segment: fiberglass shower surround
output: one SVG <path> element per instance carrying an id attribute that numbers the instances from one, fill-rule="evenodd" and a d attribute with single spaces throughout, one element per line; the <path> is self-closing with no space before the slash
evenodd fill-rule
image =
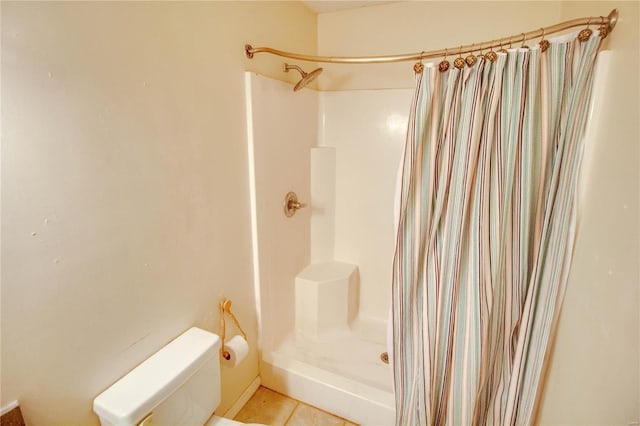
<path id="1" fill-rule="evenodd" d="M 392 205 L 395 191 L 394 186 L 404 133 L 392 126 L 381 136 L 375 125 L 383 104 L 392 122 L 407 121 L 406 105 L 411 100 L 411 90 L 318 93 L 312 89 L 291 93 L 291 85 L 247 72 L 246 78 L 249 107 L 250 145 L 254 192 L 253 213 L 257 279 L 260 298 L 262 341 L 261 379 L 265 386 L 361 424 L 394 423 L 391 368 L 379 358 L 387 351 L 386 332 L 388 308 L 388 277 L 391 273 L 391 263 L 376 260 L 391 257 L 393 248 L 393 209 L 380 209 L 381 215 L 366 213 L 370 205 Z M 357 129 L 368 141 L 367 148 L 386 153 L 375 161 L 357 161 L 363 147 L 351 146 L 352 140 L 344 137 L 346 126 Z M 290 217 L 285 216 L 282 202 L 291 190 L 308 205 Z M 352 195 L 361 182 L 352 178 L 356 176 L 376 183 L 377 191 L 360 191 L 358 198 Z M 379 229 L 375 244 L 358 236 L 370 234 L 369 229 Z M 356 118 L 350 114 L 356 107 L 360 111 Z M 318 115 L 325 117 L 321 125 L 318 121 Z"/>

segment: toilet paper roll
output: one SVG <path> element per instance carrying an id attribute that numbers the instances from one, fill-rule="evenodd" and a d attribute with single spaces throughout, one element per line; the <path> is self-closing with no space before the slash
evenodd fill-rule
<path id="1" fill-rule="evenodd" d="M 249 350 L 249 346 L 247 341 L 240 335 L 237 335 L 225 342 L 224 347 L 225 351 L 229 352 L 230 358 L 228 360 L 223 357 L 222 360 L 222 365 L 226 366 L 231 368 L 236 366 L 246 358 L 248 354 Z"/>

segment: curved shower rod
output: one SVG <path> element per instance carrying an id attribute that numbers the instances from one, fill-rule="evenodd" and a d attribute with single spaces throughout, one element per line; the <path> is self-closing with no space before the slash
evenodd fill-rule
<path id="1" fill-rule="evenodd" d="M 562 31 L 574 27 L 586 25 L 606 25 L 607 33 L 613 31 L 618 19 L 618 9 L 613 9 L 607 17 L 591 17 L 579 18 L 536 30 L 505 38 L 496 39 L 486 42 L 445 49 L 395 55 L 351 57 L 335 56 L 314 56 L 282 51 L 268 47 L 253 47 L 249 44 L 245 45 L 244 50 L 246 57 L 251 59 L 257 53 L 268 53 L 282 57 L 304 61 L 327 63 L 356 64 L 387 63 L 438 58 L 448 54 L 459 55 L 476 51 L 505 46 L 514 43 L 522 42 Z"/>

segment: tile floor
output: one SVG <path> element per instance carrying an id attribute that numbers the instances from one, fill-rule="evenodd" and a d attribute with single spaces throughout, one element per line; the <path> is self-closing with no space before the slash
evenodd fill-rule
<path id="1" fill-rule="evenodd" d="M 358 426 L 354 424 L 331 414 L 288 397 L 261 386 L 241 410 L 234 419 L 246 423 L 256 423 L 274 426 Z"/>

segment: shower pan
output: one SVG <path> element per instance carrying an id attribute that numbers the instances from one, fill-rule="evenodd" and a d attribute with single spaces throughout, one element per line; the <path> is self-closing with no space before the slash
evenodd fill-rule
<path id="1" fill-rule="evenodd" d="M 390 294 L 390 269 L 394 246 L 393 225 L 393 206 L 396 176 L 406 125 L 406 107 L 411 97 L 411 90 L 338 92 L 324 93 L 308 90 L 292 92 L 291 85 L 251 73 L 245 75 L 246 88 L 249 166 L 251 199 L 255 290 L 259 308 L 261 356 L 261 380 L 265 386 L 360 424 L 394 424 L 394 402 L 391 367 L 387 362 L 386 333 Z M 297 207 L 294 214 L 287 214 L 289 203 Z M 351 111 L 358 109 L 359 117 L 354 119 Z M 291 191 L 297 195 L 293 202 Z"/>

